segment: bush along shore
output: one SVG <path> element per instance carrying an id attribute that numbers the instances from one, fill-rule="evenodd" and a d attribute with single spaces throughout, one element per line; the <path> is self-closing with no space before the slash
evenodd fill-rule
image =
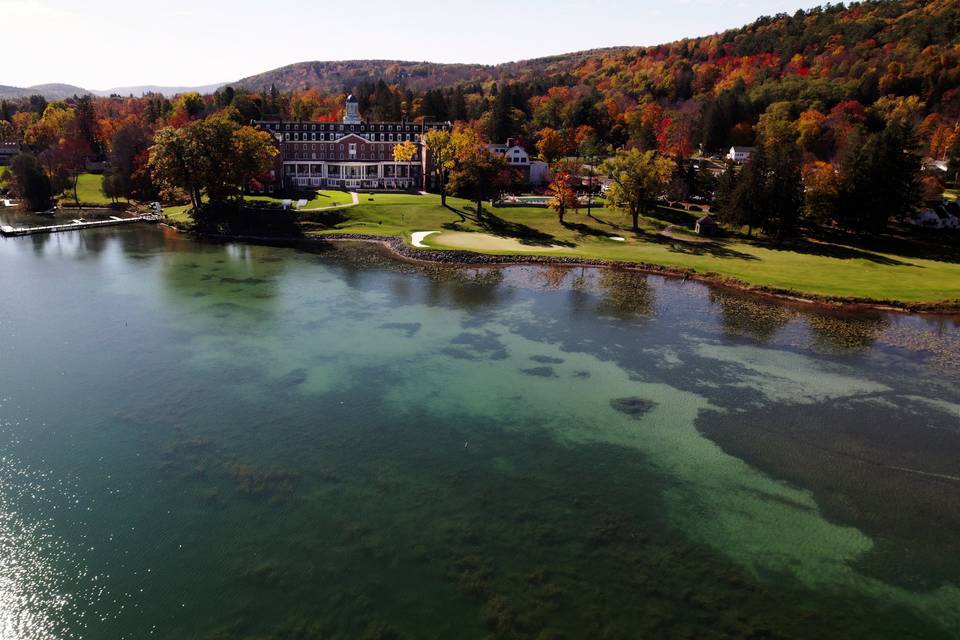
<path id="1" fill-rule="evenodd" d="M 960 299 L 917 303 L 894 300 L 881 300 L 864 297 L 826 296 L 754 284 L 713 272 L 698 272 L 693 269 L 682 269 L 651 263 L 562 256 L 515 254 L 490 254 L 452 249 L 414 248 L 398 237 L 367 234 L 343 233 L 290 237 L 247 235 L 232 235 L 201 233 L 178 226 L 171 227 L 209 240 L 249 242 L 282 246 L 303 247 L 329 242 L 366 242 L 375 243 L 388 248 L 393 255 L 401 259 L 422 262 L 471 266 L 552 265 L 635 270 L 667 277 L 691 280 L 761 296 L 801 304 L 843 308 L 851 310 L 864 309 L 927 314 L 960 315 Z"/>

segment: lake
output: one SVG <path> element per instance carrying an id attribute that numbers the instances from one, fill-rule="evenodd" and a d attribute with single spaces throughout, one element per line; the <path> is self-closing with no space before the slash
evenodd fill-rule
<path id="1" fill-rule="evenodd" d="M 354 638 L 957 638 L 960 628 L 960 327 L 956 318 L 820 311 L 637 272 L 554 267 L 466 268 L 398 262 L 370 244 L 342 243 L 309 251 L 237 244 L 200 243 L 167 230 L 143 226 L 0 240 L 0 638 L 21 640 L 153 638 L 219 640 Z"/>

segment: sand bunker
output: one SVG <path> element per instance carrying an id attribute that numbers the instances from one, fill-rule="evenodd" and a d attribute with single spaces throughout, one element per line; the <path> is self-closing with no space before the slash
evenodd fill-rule
<path id="1" fill-rule="evenodd" d="M 428 245 L 423 244 L 423 240 L 428 236 L 435 233 L 440 233 L 437 231 L 420 231 L 411 233 L 412 243 L 413 246 L 419 248 L 428 248 Z"/>

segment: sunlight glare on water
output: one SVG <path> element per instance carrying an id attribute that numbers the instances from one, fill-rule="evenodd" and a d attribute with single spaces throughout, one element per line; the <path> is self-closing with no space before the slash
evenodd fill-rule
<path id="1" fill-rule="evenodd" d="M 15 459 L 0 452 L 0 640 L 55 640 L 77 638 L 81 625 L 76 615 L 76 594 L 68 594 L 63 588 L 64 580 L 76 565 L 71 557 L 64 538 L 53 534 L 46 523 L 40 519 L 24 515 L 22 509 L 49 506 L 43 482 L 49 482 L 49 478 L 38 478 Z"/>

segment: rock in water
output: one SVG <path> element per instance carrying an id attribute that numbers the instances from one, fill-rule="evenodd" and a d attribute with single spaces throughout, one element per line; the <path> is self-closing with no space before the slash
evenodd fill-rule
<path id="1" fill-rule="evenodd" d="M 616 410 L 636 419 L 640 418 L 655 407 L 657 403 L 653 401 L 637 397 L 624 397 L 610 400 L 610 405 Z"/>

